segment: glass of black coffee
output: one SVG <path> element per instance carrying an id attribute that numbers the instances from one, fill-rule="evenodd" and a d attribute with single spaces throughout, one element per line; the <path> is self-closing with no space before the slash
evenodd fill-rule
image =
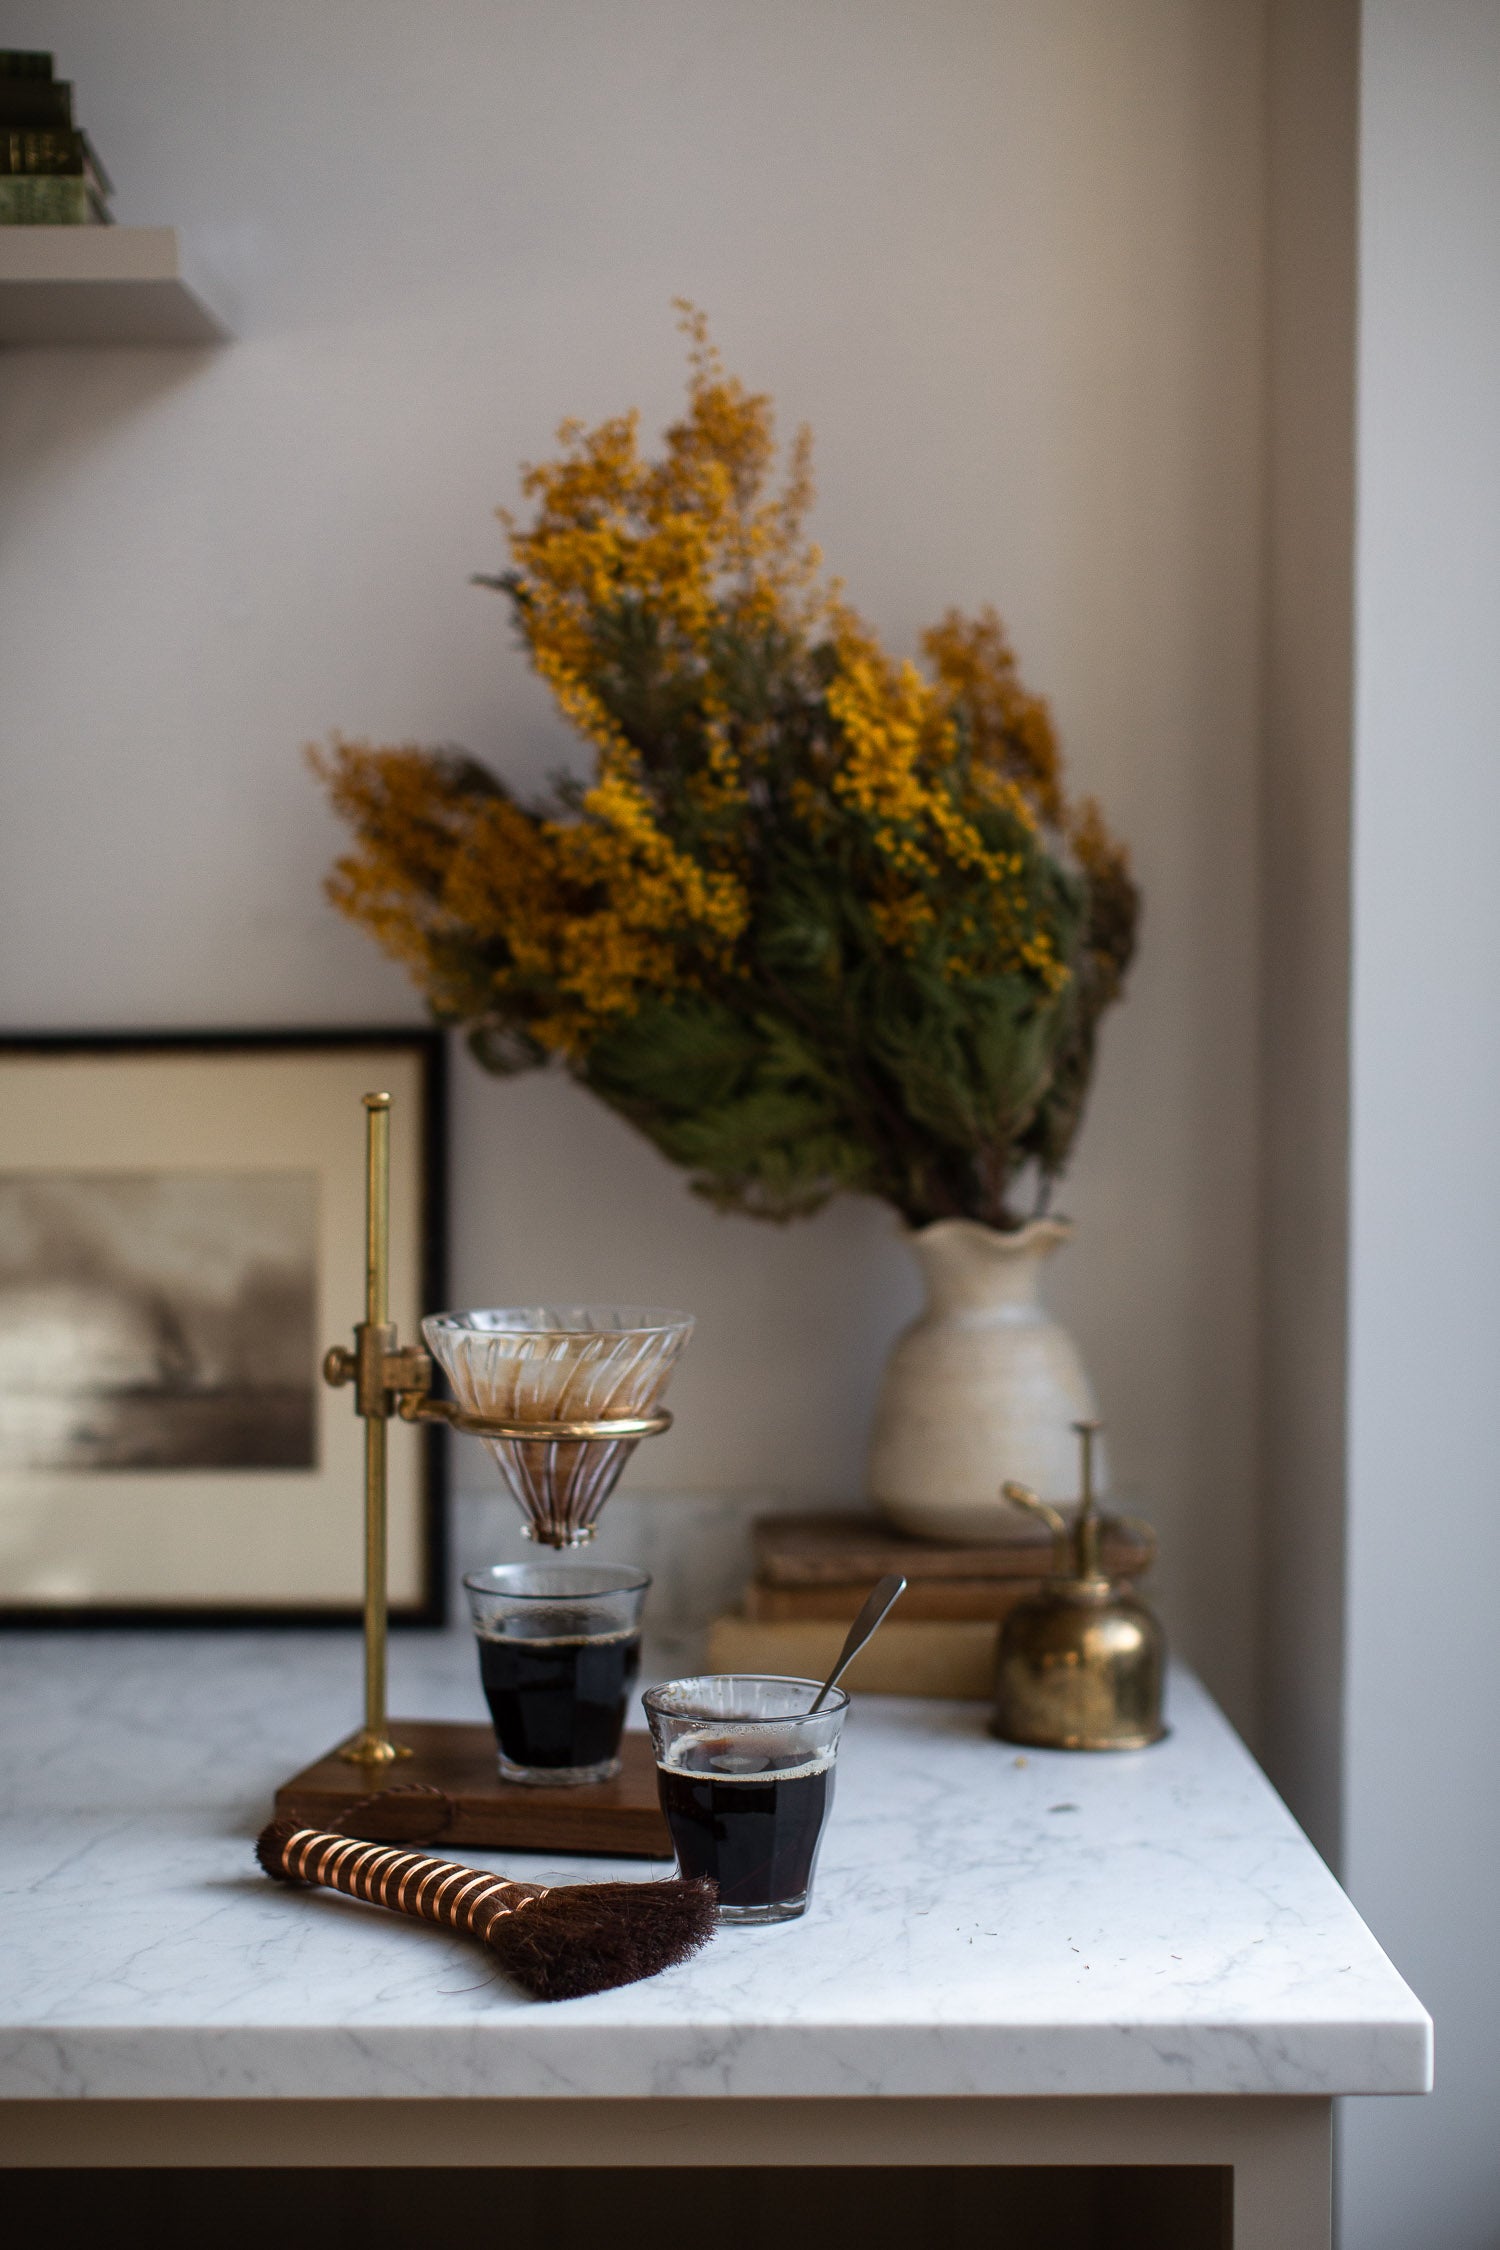
<path id="1" fill-rule="evenodd" d="M 534 1786 L 570 1786 L 605 1781 L 619 1772 L 619 1746 L 627 1700 L 639 1667 L 641 1609 L 651 1579 L 629 1566 L 531 1563 L 495 1566 L 464 1577 L 478 1647 L 481 1681 L 495 1727 L 502 1779 Z"/>
<path id="2" fill-rule="evenodd" d="M 816 1714 L 810 1710 L 820 1682 L 767 1676 L 721 1674 L 678 1680 L 648 1690 L 643 1698 L 653 1739 L 660 1800 L 683 1876 L 710 1876 L 718 1886 L 720 1921 L 729 1924 L 782 1922 L 806 1911 L 822 1832 L 833 1797 L 835 1759 L 849 1699 L 842 1690 L 832 1690 Z"/>

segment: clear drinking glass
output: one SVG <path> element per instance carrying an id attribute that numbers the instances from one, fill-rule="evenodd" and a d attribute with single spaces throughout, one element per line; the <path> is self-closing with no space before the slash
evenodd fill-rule
<path id="1" fill-rule="evenodd" d="M 481 1680 L 497 1737 L 499 1770 L 503 1779 L 534 1786 L 572 1786 L 611 1779 L 621 1768 L 618 1753 L 628 1695 L 639 1668 L 641 1610 L 651 1580 L 630 1566 L 529 1564 L 493 1566 L 464 1577 L 478 1648 Z"/>
<path id="2" fill-rule="evenodd" d="M 691 1314 L 643 1306 L 562 1305 L 479 1309 L 430 1315 L 422 1324 L 427 1345 L 442 1366 L 463 1409 L 486 1418 L 516 1423 L 651 1417 L 659 1408 L 677 1359 L 693 1330 Z M 562 1549 L 591 1541 L 595 1522 L 638 1441 L 635 1437 L 540 1441 L 485 1437 L 484 1442 L 521 1510 L 527 1536 L 546 1546 Z"/>
<path id="3" fill-rule="evenodd" d="M 675 1680 L 650 1689 L 643 1698 L 656 1755 L 659 1794 L 682 1875 L 712 1877 L 719 1890 L 718 1920 L 727 1924 L 780 1922 L 801 1916 L 808 1903 L 821 1835 L 833 1796 L 835 1759 L 849 1703 L 844 1690 L 833 1689 L 815 1715 L 810 1708 L 821 1682 L 772 1676 L 720 1674 Z"/>

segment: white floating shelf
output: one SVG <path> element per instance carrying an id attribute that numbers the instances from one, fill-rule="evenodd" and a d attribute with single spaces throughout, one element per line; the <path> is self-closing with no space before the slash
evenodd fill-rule
<path id="1" fill-rule="evenodd" d="M 230 331 L 213 303 L 213 291 L 186 260 L 177 228 L 166 227 L 82 226 L 0 226 L 0 345 L 196 345 L 227 341 Z"/>

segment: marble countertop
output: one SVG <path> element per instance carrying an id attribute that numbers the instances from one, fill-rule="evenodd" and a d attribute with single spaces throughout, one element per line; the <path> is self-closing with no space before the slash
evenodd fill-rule
<path id="1" fill-rule="evenodd" d="M 978 1706 L 858 1697 L 844 1738 L 837 1796 L 809 1914 L 798 1923 L 721 1932 L 699 1959 L 649 1982 L 552 2007 L 520 1998 L 471 1946 L 328 1894 L 287 1893 L 257 1875 L 249 1847 L 278 1781 L 342 1735 L 357 1716 L 358 1644 L 346 1633 L 109 1633 L 0 1636 L 0 1879 L 6 1937 L 0 1968 L 0 2097 L 175 2097 L 1304 2094 L 1420 2092 L 1430 2083 L 1430 2022 L 1200 1686 L 1178 1674 L 1168 1741 L 1142 1754 L 1017 1754 L 990 1739 Z M 392 1709 L 415 1716 L 483 1716 L 467 1635 L 399 1635 L 392 1653 Z M 547 1881 L 665 1872 L 646 1864 L 462 1853 L 476 1862 Z"/>

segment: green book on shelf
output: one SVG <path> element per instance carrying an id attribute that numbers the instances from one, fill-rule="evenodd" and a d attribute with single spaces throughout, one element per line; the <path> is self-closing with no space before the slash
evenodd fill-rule
<path id="1" fill-rule="evenodd" d="M 33 129 L 20 127 L 0 129 L 0 173 L 47 175 L 81 175 L 85 168 L 84 136 L 76 129 Z"/>
<path id="2" fill-rule="evenodd" d="M 71 83 L 37 78 L 7 77 L 0 73 L 0 130 L 15 128 L 69 130 L 73 127 Z"/>
<path id="3" fill-rule="evenodd" d="M 85 177 L 99 197 L 107 197 L 112 189 L 85 132 L 79 129 L 58 130 L 0 129 L 0 176 Z"/>
<path id="4" fill-rule="evenodd" d="M 109 211 L 89 181 L 81 176 L 51 176 L 0 173 L 0 226 L 40 226 L 110 224 Z"/>
<path id="5" fill-rule="evenodd" d="M 51 80 L 54 76 L 54 57 L 52 53 L 41 51 L 0 49 L 0 79 Z"/>

